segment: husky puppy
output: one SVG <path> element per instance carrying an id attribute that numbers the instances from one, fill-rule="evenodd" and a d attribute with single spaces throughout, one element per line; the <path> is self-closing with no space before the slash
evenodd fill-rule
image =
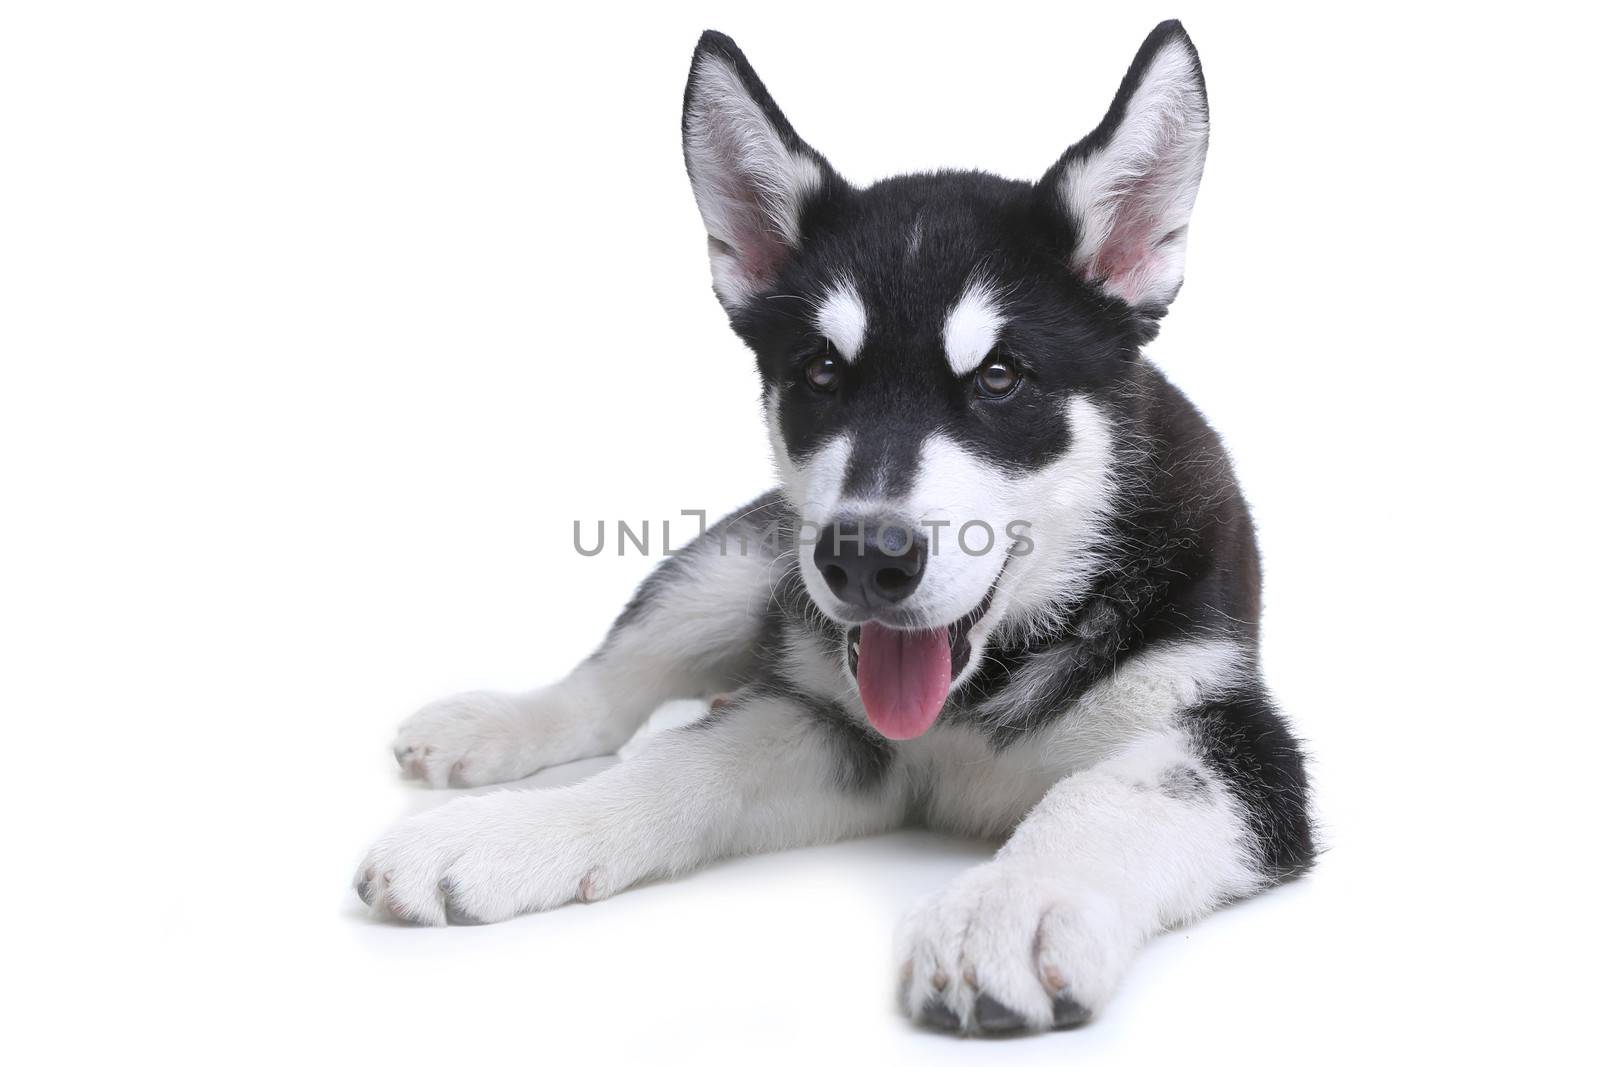
<path id="1" fill-rule="evenodd" d="M 795 132 L 734 42 L 708 31 L 694 50 L 681 125 L 687 169 L 707 231 L 714 292 L 758 362 L 780 488 L 714 526 L 650 575 L 596 652 L 555 685 L 523 695 L 472 693 L 426 707 L 402 724 L 394 751 L 405 773 L 436 786 L 475 786 L 518 779 L 548 765 L 615 752 L 665 700 L 716 697 L 707 718 L 652 737 L 635 756 L 571 787 L 469 796 L 398 823 L 360 864 L 355 887 L 373 915 L 426 924 L 490 922 L 606 895 L 725 856 L 840 840 L 913 824 L 1004 841 L 993 858 L 912 910 L 898 933 L 901 1005 L 919 1025 L 988 1034 L 1078 1025 L 1104 1007 L 1138 947 L 1153 935 L 1306 869 L 1314 858 L 1301 753 L 1263 685 L 1258 663 L 1259 562 L 1251 521 L 1220 440 L 1188 400 L 1140 355 L 1182 282 L 1187 228 L 1208 145 L 1208 106 L 1198 55 L 1180 24 L 1164 22 L 1143 42 L 1102 123 L 1033 183 L 947 171 L 853 186 Z"/>

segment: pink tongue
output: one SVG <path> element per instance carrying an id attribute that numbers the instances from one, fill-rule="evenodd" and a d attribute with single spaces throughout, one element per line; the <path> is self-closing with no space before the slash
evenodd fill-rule
<path id="1" fill-rule="evenodd" d="M 857 666 L 858 687 L 870 722 L 884 737 L 897 741 L 917 737 L 929 729 L 942 709 L 951 684 L 951 660 L 947 629 L 912 631 L 894 630 L 869 621 L 861 627 Z"/>

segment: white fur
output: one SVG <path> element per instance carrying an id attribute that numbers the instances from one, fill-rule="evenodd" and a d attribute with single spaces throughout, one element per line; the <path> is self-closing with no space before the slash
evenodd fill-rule
<path id="1" fill-rule="evenodd" d="M 964 834 L 995 837 L 1017 828 L 992 862 L 974 869 L 912 910 L 899 929 L 898 946 L 907 1011 L 921 1017 L 932 1000 L 944 1004 L 966 1028 L 974 1026 L 979 989 L 1004 1004 L 1037 1029 L 1053 1024 L 1053 998 L 1064 994 L 1091 1013 L 1104 1008 L 1140 944 L 1161 930 L 1199 917 L 1227 900 L 1258 889 L 1259 873 L 1241 806 L 1204 767 L 1178 720 L 1178 712 L 1232 685 L 1245 669 L 1243 651 L 1231 641 L 1196 641 L 1156 647 L 1122 664 L 1114 676 L 1097 684 L 1035 741 L 993 752 L 982 735 L 963 729 L 937 730 L 901 747 L 914 790 L 927 796 L 925 816 L 931 825 Z M 1195 795 L 1168 795 L 1162 779 L 1176 768 L 1200 783 Z"/>
<path id="2" fill-rule="evenodd" d="M 838 508 L 853 446 L 851 435 L 843 434 L 831 438 L 798 463 L 790 457 L 777 429 L 777 419 L 775 409 L 768 421 L 775 459 L 780 469 L 785 495 L 802 522 L 816 524 L 831 522 Z"/>
<path id="3" fill-rule="evenodd" d="M 853 282 L 848 279 L 840 279 L 834 283 L 817 307 L 814 320 L 817 329 L 833 346 L 846 362 L 853 362 L 858 356 L 866 340 L 869 324 L 866 306 Z"/>
<path id="4" fill-rule="evenodd" d="M 953 372 L 958 376 L 965 376 L 978 368 L 994 348 L 1006 320 L 1002 310 L 998 292 L 990 283 L 980 277 L 974 277 L 947 314 L 942 333 L 945 356 Z"/>
<path id="5" fill-rule="evenodd" d="M 901 925 L 897 948 L 904 965 L 906 1008 L 920 1017 L 934 1000 L 943 1004 L 967 1027 L 974 1025 L 979 990 L 1000 1001 L 1036 1029 L 1052 1025 L 1054 997 L 1065 995 L 1093 1013 L 1106 1004 L 1140 944 L 1160 930 L 1197 918 L 1228 900 L 1256 890 L 1259 880 L 1242 811 L 1196 759 L 1183 733 L 1169 730 L 1131 739 L 1119 753 L 1055 783 L 1027 815 L 993 861 L 962 876 L 952 886 L 918 905 Z M 1173 796 L 1162 791 L 1162 776 L 1175 768 L 1187 769 L 1202 785 L 1196 796 Z"/>
<path id="6" fill-rule="evenodd" d="M 1013 518 L 1027 521 L 1033 552 L 1014 555 L 999 586 L 991 613 L 1008 634 L 1023 638 L 1053 625 L 1062 606 L 1079 602 L 1102 567 L 1110 520 L 1120 489 L 1119 444 L 1114 426 L 1091 399 L 1076 395 L 1067 402 L 1064 414 L 1071 434 L 1071 445 L 1058 460 L 1035 472 L 1007 481 L 1007 509 Z"/>
<path id="7" fill-rule="evenodd" d="M 1182 283 L 1188 224 L 1204 165 L 1208 133 L 1207 110 L 1195 60 L 1182 41 L 1170 41 L 1154 58 L 1108 145 L 1066 166 L 1057 189 L 1064 208 L 1079 224 L 1080 236 L 1071 264 L 1084 277 L 1101 283 L 1112 293 L 1133 305 L 1166 305 Z"/>
<path id="8" fill-rule="evenodd" d="M 931 551 L 922 582 L 902 607 L 930 627 L 951 624 L 976 608 L 992 586 L 996 592 L 990 608 L 967 635 L 975 653 L 957 686 L 974 670 L 988 639 L 1001 629 L 1023 637 L 1056 621 L 1056 612 L 1080 599 L 1099 570 L 1110 516 L 1117 494 L 1117 448 L 1113 427 L 1092 400 L 1076 395 L 1062 411 L 1073 438 L 1062 457 L 1038 471 L 1022 476 L 1010 475 L 943 434 L 931 434 L 923 443 L 916 482 L 904 498 L 839 499 L 837 492 L 850 453 L 842 448 L 814 467 L 827 472 L 828 494 L 809 487 L 819 479 L 814 471 L 802 491 L 819 509 L 808 516 L 814 521 L 831 521 L 834 510 L 878 516 L 927 533 Z M 804 551 L 799 561 L 810 595 L 838 615 L 845 613 Z M 981 522 L 996 535 L 992 550 L 980 551 L 988 538 L 982 527 L 973 526 L 964 551 L 960 531 L 968 522 Z M 1027 523 L 1023 533 L 1033 546 L 1027 554 L 1017 551 L 1022 542 L 1007 535 L 1012 522 Z M 774 451 L 782 450 L 781 439 L 773 433 Z"/>
<path id="9" fill-rule="evenodd" d="M 769 395 L 767 422 L 770 442 L 785 496 L 795 511 L 799 521 L 797 561 L 802 579 L 810 596 L 820 604 L 839 605 L 815 565 L 813 548 L 821 531 L 839 515 L 842 491 L 853 448 L 852 438 L 846 433 L 830 439 L 798 464 L 789 456 L 778 427 L 778 394 L 774 389 Z"/>
<path id="10" fill-rule="evenodd" d="M 936 827 L 980 838 L 1001 836 L 1018 823 L 1056 781 L 1114 757 L 1133 740 L 1146 735 L 1174 731 L 1177 713 L 1229 688 L 1246 665 L 1242 650 L 1232 641 L 1191 641 L 1157 646 L 1134 656 L 1080 697 L 1071 714 L 1058 717 L 1025 744 L 1012 745 L 995 754 L 984 734 L 964 728 L 941 728 L 897 747 L 913 775 L 922 780 L 927 822 Z M 1042 672 L 1028 672 L 1014 680 L 1000 699 L 1008 703 L 1043 698 Z M 995 717 L 1004 726 L 1007 706 L 1003 704 Z M 985 704 L 986 717 L 994 709 Z"/>
<path id="11" fill-rule="evenodd" d="M 749 701 L 713 729 L 674 729 L 651 739 L 636 756 L 580 783 L 558 789 L 502 792 L 463 798 L 400 822 L 374 846 L 357 873 L 374 913 L 437 926 L 449 920 L 496 921 L 578 900 L 597 900 L 646 878 L 676 875 L 719 857 L 842 839 L 887 829 L 904 819 L 905 791 L 893 788 L 853 794 L 838 787 L 832 750 L 810 722 L 781 697 Z"/>
<path id="12" fill-rule="evenodd" d="M 1011 838 L 995 857 L 912 909 L 897 937 L 907 1009 L 920 1016 L 936 1000 L 968 1027 L 975 1025 L 979 991 L 999 1000 L 1034 1028 L 1052 1025 L 1055 996 L 1065 995 L 1092 1012 L 1103 1008 L 1143 940 L 1259 887 L 1260 876 L 1240 805 L 1207 770 L 1177 719 L 1179 711 L 1230 686 L 1245 664 L 1238 645 L 1217 641 L 1158 646 L 1129 660 L 1036 738 L 995 752 L 980 733 L 945 726 L 898 746 L 886 780 L 865 791 L 839 787 L 835 752 L 807 713 L 780 695 L 749 699 L 710 728 L 671 731 L 649 740 L 637 756 L 573 787 L 472 796 L 401 822 L 375 845 L 357 872 L 373 913 L 425 923 L 492 921 L 573 901 L 600 899 L 644 879 L 677 874 L 723 856 L 837 840 L 899 826 L 916 808 L 929 825 L 966 834 Z M 788 660 L 815 672 L 819 649 L 796 647 Z M 1177 771 L 1193 786 L 1180 794 L 1165 785 Z M 648 698 L 663 698 L 667 690 L 639 676 Z"/>
<path id="13" fill-rule="evenodd" d="M 790 151 L 743 84 L 734 67 L 720 56 L 704 55 L 699 59 L 686 117 L 685 152 L 691 182 L 711 244 L 710 253 L 714 287 L 719 299 L 730 308 L 745 302 L 768 281 L 772 261 L 786 248 L 798 248 L 800 215 L 805 202 L 823 183 L 822 167 L 809 155 Z"/>
<path id="14" fill-rule="evenodd" d="M 1015 515 L 1005 481 L 991 464 L 943 434 L 934 433 L 923 441 L 915 484 L 905 499 L 877 504 L 901 521 L 929 534 L 929 556 L 922 579 L 913 595 L 900 606 L 933 626 L 950 624 L 976 608 L 993 584 L 1005 562 L 1008 545 L 1006 525 Z M 873 506 L 864 502 L 856 507 L 869 512 Z M 995 542 L 985 550 L 992 530 Z"/>
<path id="15" fill-rule="evenodd" d="M 471 787 L 519 779 L 543 767 L 614 750 L 614 739 L 604 717 L 589 713 L 593 704 L 582 695 L 580 686 L 558 685 L 529 693 L 471 692 L 428 704 L 401 723 L 393 748 L 404 775 L 435 787 Z"/>
<path id="16" fill-rule="evenodd" d="M 740 667 L 756 634 L 777 569 L 771 556 L 730 536 L 725 556 L 714 542 L 699 542 L 678 557 L 679 575 L 659 588 L 628 626 L 620 627 L 599 651 L 558 683 L 525 694 L 473 692 L 433 703 L 413 714 L 401 726 L 393 749 L 405 775 L 438 787 L 472 787 L 518 779 L 548 766 L 615 752 L 659 705 L 669 700 L 708 698 Z"/>
<path id="17" fill-rule="evenodd" d="M 832 701 L 864 723 L 866 718 L 853 677 L 849 671 L 847 658 L 842 649 L 829 646 L 813 633 L 797 630 L 787 634 L 778 666 L 781 676 L 799 691 L 810 693 Z"/>
<path id="18" fill-rule="evenodd" d="M 1112 756 L 1128 739 L 1151 731 L 1162 732 L 1174 729 L 1176 713 L 1228 692 L 1247 677 L 1250 669 L 1248 651 L 1233 639 L 1215 638 L 1157 644 L 1119 664 L 1113 672 L 1079 697 L 1073 713 L 1043 732 L 1040 739 L 1041 760 L 1074 774 Z M 1029 694 L 1019 692 L 1009 699 L 1039 698 L 1037 685 L 1044 668 L 1039 673 L 1018 679 Z"/>

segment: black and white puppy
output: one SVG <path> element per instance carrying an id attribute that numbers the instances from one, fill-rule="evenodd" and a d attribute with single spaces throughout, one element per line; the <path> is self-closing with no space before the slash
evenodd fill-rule
<path id="1" fill-rule="evenodd" d="M 653 736 L 636 756 L 572 787 L 466 797 L 401 822 L 376 844 L 359 870 L 356 889 L 375 915 L 432 924 L 494 921 L 612 893 L 725 856 L 830 841 L 915 824 L 1006 841 L 994 857 L 912 911 L 899 933 L 902 1003 L 917 1022 L 949 1030 L 996 1032 L 1075 1025 L 1104 1007 L 1138 947 L 1154 934 L 1308 868 L 1314 855 L 1301 753 L 1263 686 L 1258 667 L 1259 563 L 1250 517 L 1217 434 L 1141 352 L 1182 282 L 1187 227 L 1206 155 L 1209 110 L 1198 55 L 1180 24 L 1168 21 L 1145 40 L 1102 123 L 1033 184 L 973 172 L 912 175 L 855 188 L 794 131 L 733 41 L 708 31 L 695 50 L 683 110 L 684 157 L 708 234 L 714 290 L 758 362 L 781 488 L 714 527 L 651 574 L 598 650 L 557 685 L 524 695 L 470 694 L 423 708 L 402 726 L 395 751 L 405 771 L 433 785 L 474 786 L 520 778 L 548 765 L 614 752 L 667 699 L 720 696 L 705 720 Z"/>

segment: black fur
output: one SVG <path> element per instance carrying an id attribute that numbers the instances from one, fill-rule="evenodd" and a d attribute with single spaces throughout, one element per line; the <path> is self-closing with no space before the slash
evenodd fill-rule
<path id="1" fill-rule="evenodd" d="M 849 791 L 864 791 L 878 787 L 886 777 L 894 759 L 892 746 L 886 739 L 865 727 L 836 703 L 803 695 L 800 700 L 819 730 L 824 733 L 836 754 L 839 785 Z M 794 687 L 784 690 L 793 699 L 795 692 Z"/>
<path id="2" fill-rule="evenodd" d="M 1265 872 L 1274 879 L 1287 879 L 1305 872 L 1313 863 L 1317 854 L 1307 807 L 1308 785 L 1299 744 L 1259 683 L 1225 699 L 1211 701 L 1189 712 L 1207 767 L 1244 803 L 1258 842 Z"/>
<path id="3" fill-rule="evenodd" d="M 1194 767 L 1180 764 L 1169 768 L 1163 773 L 1157 787 L 1162 794 L 1170 799 L 1202 799 L 1208 794 L 1209 788 L 1203 775 Z"/>
<path id="4" fill-rule="evenodd" d="M 1063 611 L 1060 626 L 1030 644 L 992 650 L 973 680 L 956 697 L 960 709 L 985 722 L 984 705 L 992 703 L 1029 662 L 1044 654 L 1057 660 L 1056 683 L 1027 719 L 1009 722 L 1001 743 L 1018 739 L 1059 712 L 1126 658 L 1160 641 L 1206 637 L 1232 637 L 1253 647 L 1259 638 L 1260 570 L 1253 525 L 1219 438 L 1189 401 L 1149 363 L 1133 363 L 1120 387 L 1096 394 L 1117 416 L 1126 451 L 1121 464 L 1125 486 L 1110 540 L 1118 549 L 1089 597 Z"/>

